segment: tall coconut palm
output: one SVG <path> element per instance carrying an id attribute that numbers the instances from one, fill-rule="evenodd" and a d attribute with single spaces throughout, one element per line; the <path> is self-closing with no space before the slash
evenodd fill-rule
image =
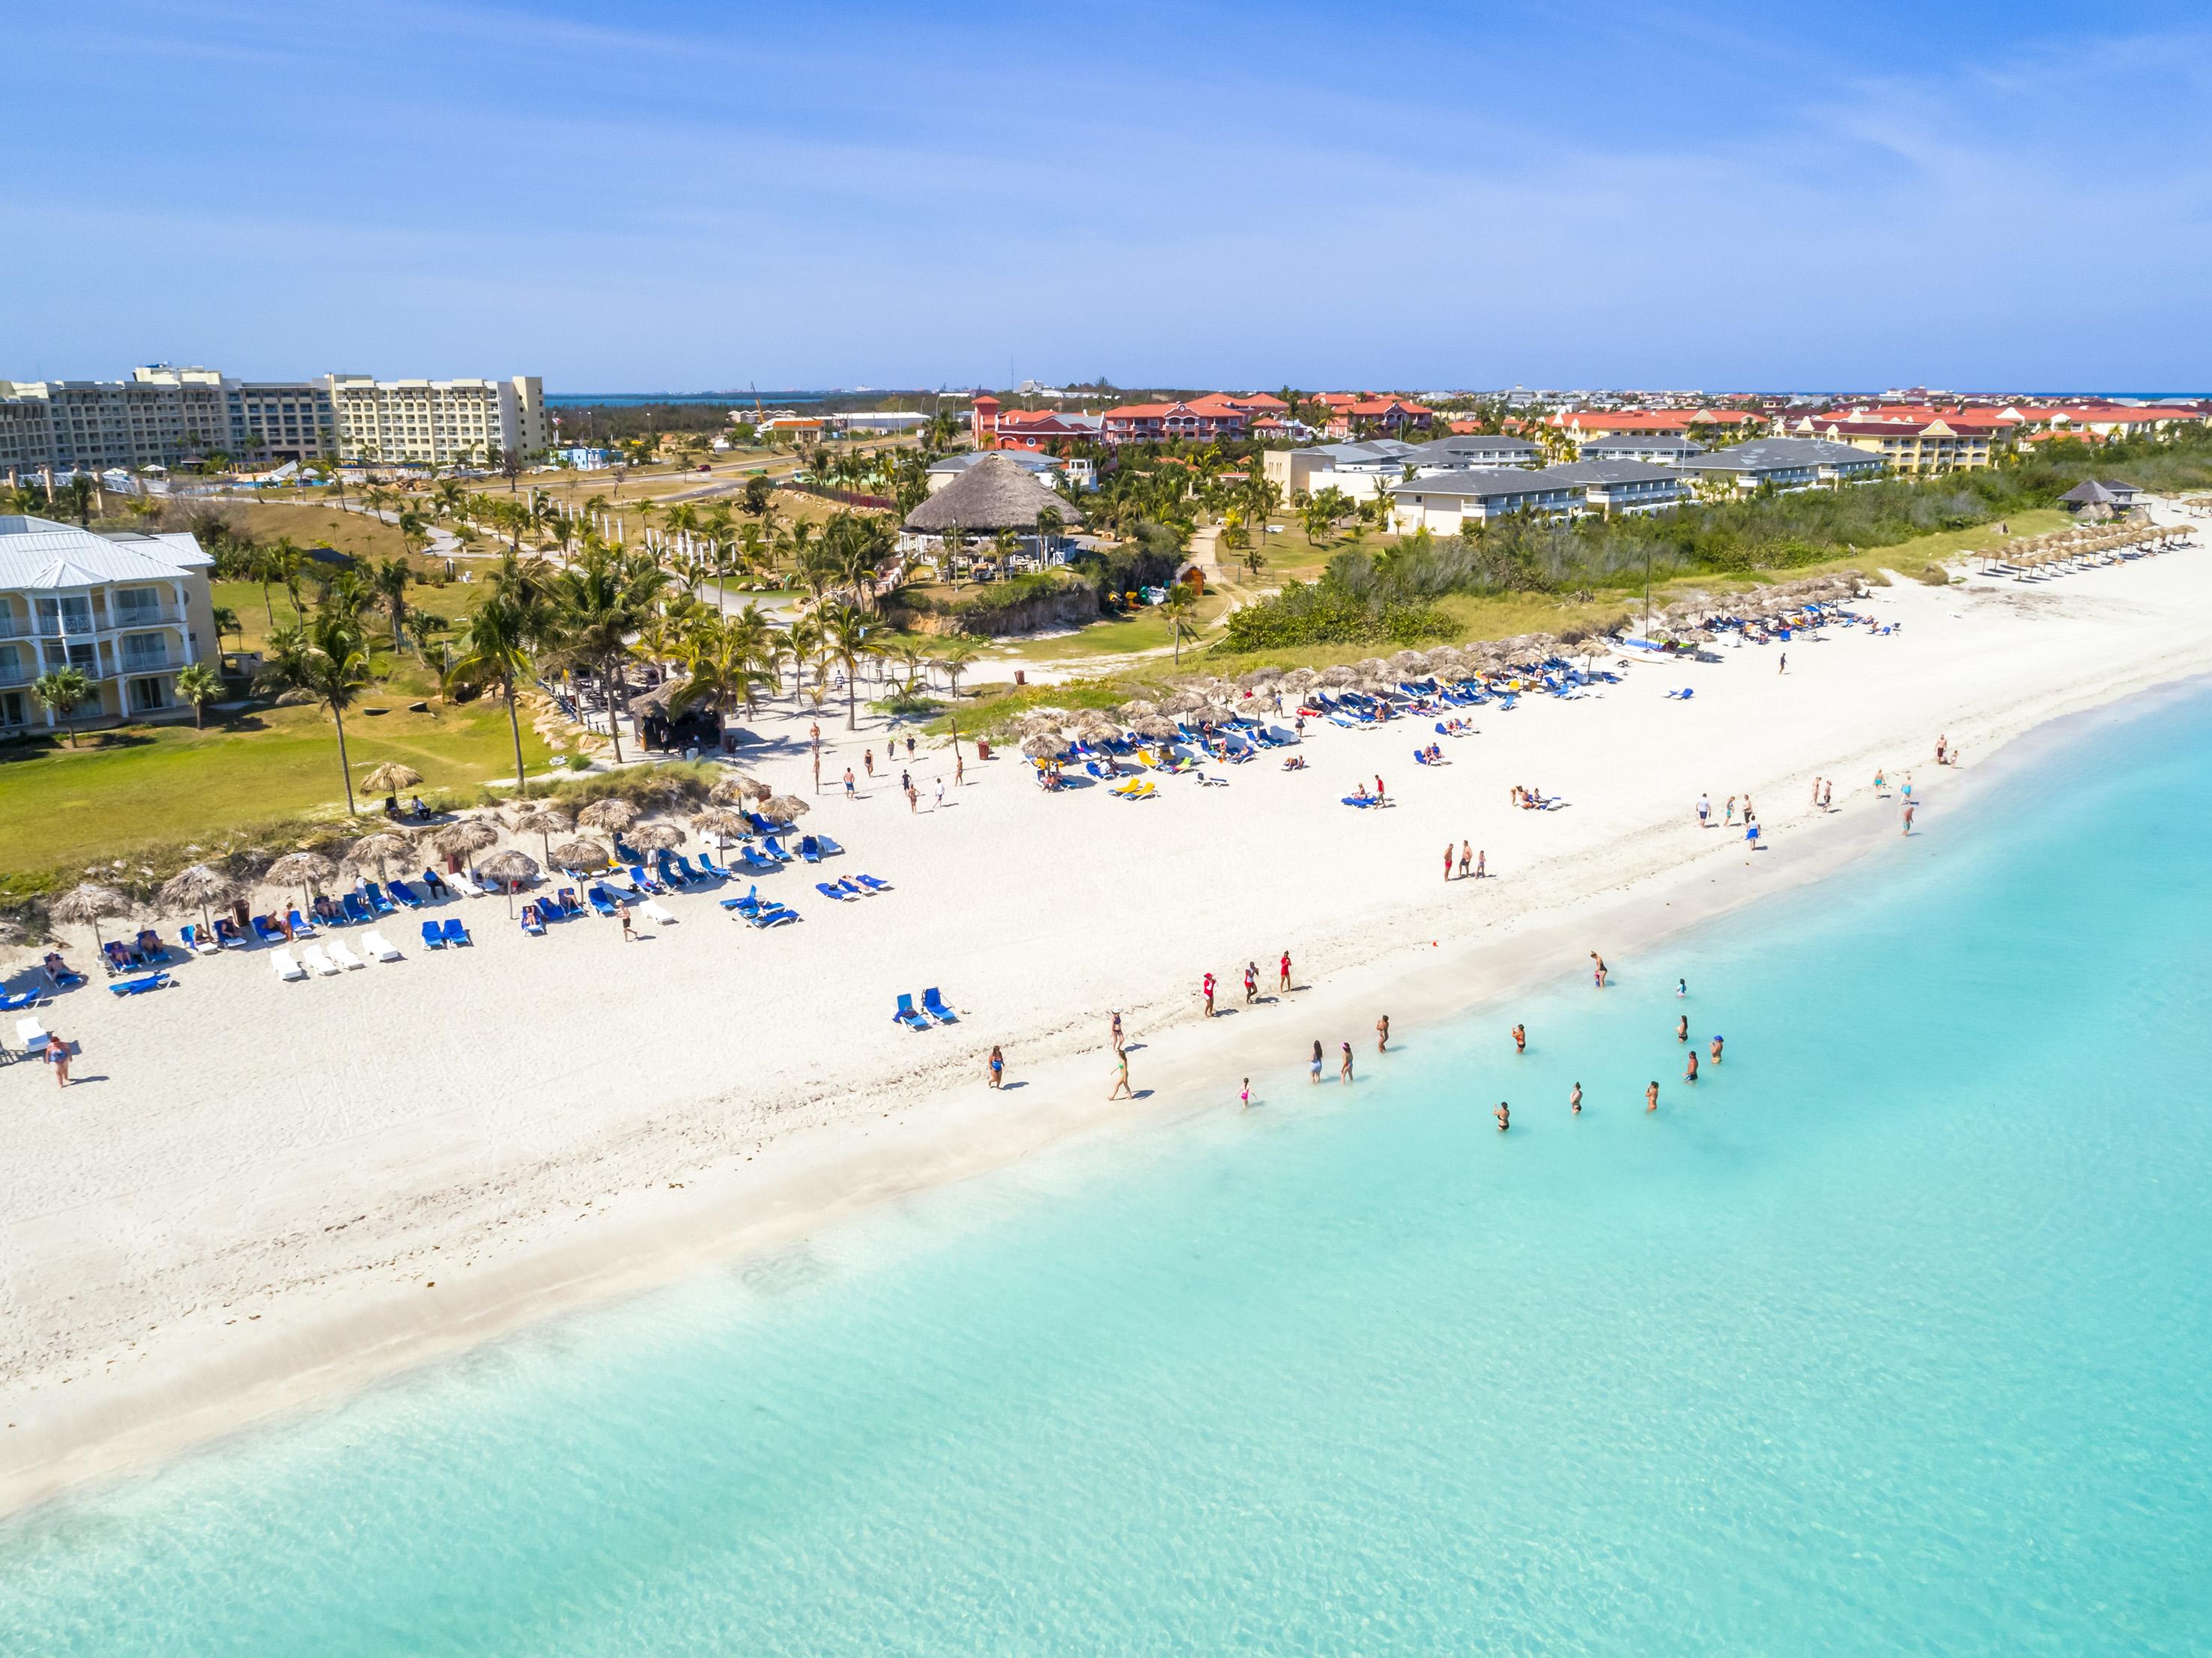
<path id="1" fill-rule="evenodd" d="M 520 739 L 517 688 L 533 672 L 535 635 L 531 616 L 522 602 L 496 592 L 472 611 L 458 642 L 458 653 L 445 671 L 444 683 L 449 691 L 474 692 L 495 685 L 503 698 L 509 718 L 518 791 L 527 797 L 526 774 Z"/>
<path id="2" fill-rule="evenodd" d="M 220 675 L 205 662 L 194 662 L 179 670 L 174 682 L 177 694 L 191 704 L 193 708 L 196 729 L 203 728 L 204 706 L 222 695 L 222 685 Z"/>
<path id="3" fill-rule="evenodd" d="M 848 731 L 856 730 L 858 665 L 860 657 L 866 648 L 872 625 L 866 613 L 855 605 L 842 602 L 830 607 L 823 616 L 823 641 L 831 656 L 843 666 L 848 682 Z"/>
<path id="4" fill-rule="evenodd" d="M 665 574 L 647 555 L 590 550 L 576 564 L 559 572 L 551 586 L 552 603 L 563 661 L 593 673 L 606 696 L 616 762 L 620 762 L 619 721 L 624 698 L 623 667 L 632 653 L 629 638 L 645 623 L 668 580 Z"/>
<path id="5" fill-rule="evenodd" d="M 390 616 L 392 631 L 392 648 L 396 652 L 404 647 L 404 628 L 408 610 L 407 590 L 414 579 L 413 571 L 404 558 L 387 557 L 372 567 L 368 584 Z"/>
<path id="6" fill-rule="evenodd" d="M 1167 595 L 1157 608 L 1169 624 L 1174 648 L 1174 659 L 1179 666 L 1181 645 L 1185 637 L 1194 631 L 1194 623 L 1195 600 L 1189 588 L 1181 582 L 1170 583 Z"/>
<path id="7" fill-rule="evenodd" d="M 356 811 L 343 717 L 374 677 L 367 640 L 357 617 L 333 609 L 320 612 L 306 626 L 286 630 L 282 647 L 275 651 L 264 670 L 264 682 L 277 689 L 297 689 L 310 692 L 331 712 L 336 728 L 349 815 Z"/>
<path id="8" fill-rule="evenodd" d="M 672 714 L 704 702 L 715 714 L 718 747 L 722 746 L 729 710 L 741 703 L 751 707 L 764 676 L 744 629 L 718 617 L 708 617 L 690 632 L 685 659 L 686 677 L 671 694 L 669 704 Z"/>

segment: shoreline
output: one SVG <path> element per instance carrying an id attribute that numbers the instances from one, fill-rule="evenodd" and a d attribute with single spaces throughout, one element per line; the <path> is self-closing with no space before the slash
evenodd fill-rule
<path id="1" fill-rule="evenodd" d="M 1146 1093 L 1138 1111 L 1108 1104 L 1103 1010 L 1053 1029 L 1046 1058 L 1016 1066 L 1018 1090 L 991 1096 L 975 1078 L 966 1045 L 996 1035 L 963 1038 L 957 1083 L 945 1063 L 907 1092 L 895 1081 L 817 1091 L 809 1119 L 763 1137 L 752 1155 L 668 1172 L 683 1177 L 594 1194 L 556 1227 L 478 1266 L 434 1242 L 403 1254 L 406 1273 L 375 1284 L 359 1273 L 234 1304 L 240 1321 L 268 1323 L 219 1351 L 197 1339 L 166 1342 L 160 1357 L 12 1392 L 0 1465 L 0 1515 L 15 1516 L 92 1483 L 129 1477 L 188 1451 L 351 1394 L 542 1320 L 641 1293 L 779 1245 L 914 1192 L 945 1187 L 1094 1138 L 1148 1129 L 1233 1107 L 1233 1072 L 1291 1072 L 1297 1045 L 1266 1007 L 1208 1027 L 1180 994 L 1133 1011 L 1133 1078 Z M 1624 965 L 1656 944 L 1759 901 L 1862 867 L 1897 829 L 1893 807 L 1854 785 L 1832 816 L 1785 825 L 1787 850 L 1735 856 L 1741 843 L 1717 831 L 1710 847 L 1675 850 L 1676 835 L 1630 832 L 1598 844 L 1604 854 L 1531 871 L 1534 902 L 1453 933 L 1428 914 L 1372 918 L 1366 953 L 1324 968 L 1291 1009 L 1360 1044 L 1379 1005 L 1408 1032 L 1441 1019 L 1469 1017 L 1513 993 L 1575 975 L 1591 943 Z M 2212 651 L 2191 651 L 2061 691 L 2014 728 L 1966 729 L 1979 756 L 1969 772 L 1938 771 L 1942 822 L 2100 716 L 2119 720 L 2202 686 Z M 886 1108 L 866 1124 L 854 1105 Z"/>

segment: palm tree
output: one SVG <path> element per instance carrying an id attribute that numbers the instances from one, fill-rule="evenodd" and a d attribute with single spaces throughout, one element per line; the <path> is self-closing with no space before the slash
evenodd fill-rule
<path id="1" fill-rule="evenodd" d="M 472 692 L 494 684 L 500 689 L 508 713 L 519 791 L 527 798 L 526 774 L 520 742 L 517 688 L 533 671 L 532 647 L 536 630 L 526 604 L 511 595 L 495 592 L 472 611 L 458 642 L 458 653 L 446 669 L 443 679 L 447 691 Z"/>
<path id="2" fill-rule="evenodd" d="M 195 662 L 179 670 L 174 683 L 177 694 L 193 707 L 196 730 L 204 728 L 204 710 L 206 704 L 217 699 L 222 693 L 222 683 L 220 675 L 205 663 Z"/>
<path id="3" fill-rule="evenodd" d="M 366 635 L 356 617 L 336 609 L 320 611 L 308 626 L 291 628 L 270 642 L 273 653 L 264 671 L 264 682 L 278 689 L 300 689 L 311 692 L 330 709 L 335 722 L 349 815 L 356 811 L 347 753 L 343 714 L 374 679 Z"/>
<path id="4" fill-rule="evenodd" d="M 957 683 L 960 677 L 977 657 L 975 647 L 956 638 L 940 651 L 935 659 L 935 665 L 945 674 L 951 695 L 957 700 L 958 694 Z"/>
<path id="5" fill-rule="evenodd" d="M 716 716 L 717 747 L 723 746 L 728 710 L 740 701 L 751 708 L 758 685 L 765 677 L 758 665 L 753 643 L 737 619 L 708 618 L 692 631 L 686 655 L 686 679 L 670 695 L 669 705 L 672 714 L 704 701 Z"/>
<path id="6" fill-rule="evenodd" d="M 623 667 L 632 653 L 629 637 L 645 623 L 666 582 L 666 576 L 647 556 L 593 549 L 574 565 L 560 571 L 551 585 L 553 606 L 565 661 L 592 671 L 606 696 L 616 762 L 620 762 L 619 725 L 624 686 Z"/>
<path id="7" fill-rule="evenodd" d="M 71 748 L 77 746 L 76 732 L 73 718 L 76 708 L 95 697 L 94 683 L 83 670 L 71 665 L 48 669 L 33 682 L 32 688 L 34 697 L 44 706 L 61 717 L 67 730 Z"/>
<path id="8" fill-rule="evenodd" d="M 1170 583 L 1167 594 L 1158 608 L 1169 624 L 1175 651 L 1175 661 L 1179 665 L 1181 644 L 1185 635 L 1195 632 L 1192 621 L 1195 607 L 1195 600 L 1189 588 L 1181 581 Z"/>
<path id="9" fill-rule="evenodd" d="M 369 586 L 390 614 L 394 651 L 403 648 L 404 623 L 408 610 L 406 590 L 413 580 L 412 569 L 404 558 L 395 556 L 384 559 L 371 568 Z"/>
<path id="10" fill-rule="evenodd" d="M 848 731 L 856 729 L 858 661 L 866 648 L 872 626 L 866 612 L 852 604 L 840 603 L 830 607 L 823 617 L 823 641 L 831 656 L 843 665 L 848 681 Z"/>
<path id="11" fill-rule="evenodd" d="M 236 610 L 231 607 L 217 605 L 212 608 L 212 615 L 218 646 L 222 637 L 228 635 L 242 640 L 242 629 Z"/>

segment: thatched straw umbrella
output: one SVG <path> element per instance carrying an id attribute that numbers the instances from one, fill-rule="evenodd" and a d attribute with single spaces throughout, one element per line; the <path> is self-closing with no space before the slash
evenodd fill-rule
<path id="1" fill-rule="evenodd" d="M 761 799 L 768 798 L 773 792 L 770 786 L 759 780 L 743 774 L 727 776 L 715 784 L 709 793 L 710 802 L 720 805 L 743 805 L 748 799 Z"/>
<path id="2" fill-rule="evenodd" d="M 1351 685 L 1360 677 L 1358 671 L 1350 665 L 1336 665 L 1322 671 L 1316 683 L 1326 688 L 1334 689 Z"/>
<path id="3" fill-rule="evenodd" d="M 392 830 L 378 830 L 354 841 L 346 855 L 347 860 L 357 867 L 374 865 L 381 875 L 391 859 L 410 852 L 414 844 L 408 836 Z"/>
<path id="4" fill-rule="evenodd" d="M 235 884 L 230 877 L 204 863 L 190 865 L 167 881 L 159 893 L 165 905 L 179 908 L 200 908 L 208 932 L 213 932 L 210 908 L 216 902 L 228 902 L 235 892 Z"/>
<path id="5" fill-rule="evenodd" d="M 131 906 L 125 895 L 114 889 L 88 882 L 75 886 L 51 906 L 50 913 L 56 920 L 73 923 L 89 923 L 94 932 L 96 945 L 104 954 L 104 940 L 98 924 L 102 917 L 119 917 L 128 914 Z"/>
<path id="6" fill-rule="evenodd" d="M 1060 737 L 1038 734 L 1025 738 L 1020 745 L 1021 752 L 1031 760 L 1046 760 L 1057 758 L 1066 752 L 1067 744 Z"/>
<path id="7" fill-rule="evenodd" d="M 374 768 L 363 780 L 363 788 L 369 793 L 382 793 L 392 797 L 398 790 L 416 786 L 423 780 L 420 773 L 401 762 L 386 762 Z"/>
<path id="8" fill-rule="evenodd" d="M 1130 720 L 1158 714 L 1160 711 L 1158 702 L 1145 699 L 1133 699 L 1121 704 L 1119 712 L 1127 719 Z"/>
<path id="9" fill-rule="evenodd" d="M 1160 713 L 1171 716 L 1194 712 L 1206 706 L 1206 697 L 1194 690 L 1180 690 L 1165 699 L 1160 705 Z"/>
<path id="10" fill-rule="evenodd" d="M 710 807 L 694 815 L 691 819 L 692 828 L 704 837 L 713 837 L 719 845 L 726 845 L 730 839 L 743 835 L 750 827 L 746 820 L 738 813 L 724 807 Z"/>
<path id="11" fill-rule="evenodd" d="M 810 803 L 796 796 L 770 796 L 763 805 L 763 815 L 787 823 L 793 822 L 811 810 Z"/>
<path id="12" fill-rule="evenodd" d="M 496 845 L 501 838 L 498 828 L 483 818 L 466 818 L 442 827 L 428 837 L 431 844 L 442 856 L 460 857 L 471 864 L 473 879 L 473 853 Z"/>
<path id="13" fill-rule="evenodd" d="M 335 876 L 337 868 L 331 859 L 313 851 L 296 851 L 274 861 L 261 878 L 270 885 L 288 887 L 296 882 L 302 891 L 302 912 L 312 910 L 312 888 L 314 884 L 328 881 Z"/>
<path id="14" fill-rule="evenodd" d="M 642 824 L 630 836 L 633 845 L 647 851 L 667 850 L 684 844 L 686 839 L 684 831 L 676 824 L 665 821 L 655 821 Z"/>
<path id="15" fill-rule="evenodd" d="M 513 896 L 516 887 L 534 878 L 540 870 L 538 863 L 519 849 L 510 848 L 495 853 L 483 861 L 480 867 L 481 873 L 500 882 L 505 890 L 509 917 L 514 914 Z"/>
<path id="16" fill-rule="evenodd" d="M 549 852 L 549 866 L 566 871 L 591 872 L 605 868 L 611 861 L 607 848 L 598 841 L 579 836 Z"/>
<path id="17" fill-rule="evenodd" d="M 1154 740 L 1172 739 L 1177 733 L 1175 723 L 1164 714 L 1154 714 L 1138 717 L 1130 722 L 1130 728 L 1144 737 Z"/>
<path id="18" fill-rule="evenodd" d="M 595 801 L 578 813 L 577 823 L 580 827 L 603 831 L 617 837 L 636 822 L 639 816 L 638 809 L 629 802 L 615 797 Z"/>
<path id="19" fill-rule="evenodd" d="M 541 849 L 550 861 L 550 836 L 552 832 L 567 832 L 572 826 L 569 816 L 552 805 L 540 803 L 520 813 L 510 826 L 517 833 L 539 833 L 541 836 Z"/>

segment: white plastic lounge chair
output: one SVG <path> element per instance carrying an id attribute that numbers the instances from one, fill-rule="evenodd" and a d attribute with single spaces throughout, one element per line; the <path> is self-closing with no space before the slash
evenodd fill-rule
<path id="1" fill-rule="evenodd" d="M 363 962 L 351 951 L 343 941 L 333 938 L 327 947 L 328 957 L 342 969 L 359 969 L 364 966 Z"/>
<path id="2" fill-rule="evenodd" d="M 301 950 L 300 960 L 310 972 L 324 976 L 335 976 L 340 970 L 318 944 L 309 944 Z"/>
<path id="3" fill-rule="evenodd" d="M 396 962 L 402 959 L 400 951 L 378 932 L 374 930 L 363 935 L 362 941 L 365 949 L 374 959 L 384 962 Z"/>
<path id="4" fill-rule="evenodd" d="M 639 907 L 639 913 L 646 918 L 661 925 L 673 924 L 678 919 L 675 914 L 659 903 L 656 900 L 648 900 Z"/>
<path id="5" fill-rule="evenodd" d="M 600 883 L 609 888 L 632 896 L 639 895 L 642 890 L 626 872 L 617 870 L 607 872 L 599 877 Z"/>
<path id="6" fill-rule="evenodd" d="M 279 946 L 271 950 L 269 958 L 272 969 L 280 979 L 288 981 L 306 979 L 308 975 L 307 970 L 295 961 L 289 949 Z"/>
<path id="7" fill-rule="evenodd" d="M 447 875 L 442 878 L 449 887 L 463 896 L 474 897 L 484 896 L 486 890 L 475 883 L 465 870 Z"/>
<path id="8" fill-rule="evenodd" d="M 27 1056 L 41 1054 L 51 1039 L 40 1020 L 33 1016 L 18 1019 L 15 1029 L 18 1041 Z"/>

